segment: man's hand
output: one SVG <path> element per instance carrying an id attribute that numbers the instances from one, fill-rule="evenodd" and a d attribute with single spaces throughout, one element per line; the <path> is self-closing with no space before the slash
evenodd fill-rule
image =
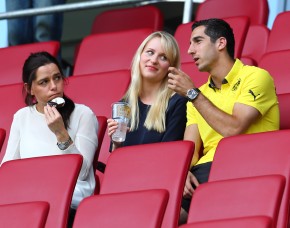
<path id="1" fill-rule="evenodd" d="M 191 198 L 194 192 L 194 188 L 193 188 L 192 184 L 196 186 L 195 187 L 199 186 L 199 183 L 194 175 L 189 171 L 187 175 L 187 177 L 184 189 L 183 196 L 185 198 Z"/>
<path id="2" fill-rule="evenodd" d="M 194 88 L 195 88 L 194 84 L 189 76 L 180 70 L 179 70 L 174 67 L 169 67 L 169 71 L 168 76 L 169 77 L 168 82 L 168 88 L 169 88 L 173 90 L 179 94 L 183 96 L 186 96 L 187 90 Z"/>

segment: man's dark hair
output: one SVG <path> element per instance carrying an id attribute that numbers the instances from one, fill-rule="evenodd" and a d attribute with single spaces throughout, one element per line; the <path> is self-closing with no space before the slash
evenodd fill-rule
<path id="1" fill-rule="evenodd" d="M 205 28 L 205 34 L 210 37 L 211 42 L 215 42 L 218 38 L 223 37 L 227 40 L 227 44 L 226 48 L 229 55 L 232 59 L 234 59 L 235 43 L 234 35 L 232 29 L 228 23 L 221 19 L 213 18 L 210 19 L 202 20 L 195 22 L 192 26 L 192 30 L 200 26 L 204 26 Z"/>

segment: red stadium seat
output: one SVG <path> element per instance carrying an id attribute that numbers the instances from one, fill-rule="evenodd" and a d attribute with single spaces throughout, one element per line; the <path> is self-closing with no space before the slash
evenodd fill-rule
<path id="1" fill-rule="evenodd" d="M 144 5 L 142 6 L 126 8 L 113 9 L 102 12 L 95 17 L 93 23 L 91 30 L 91 34 L 105 33 L 110 32 L 114 32 L 128 30 L 144 28 L 148 28 L 154 31 L 163 30 L 164 21 L 164 17 L 162 13 L 159 8 L 153 5 Z M 75 49 L 74 58 L 75 60 L 79 51 L 80 46 L 78 44 Z"/>
<path id="2" fill-rule="evenodd" d="M 176 227 L 178 224 L 182 195 L 186 177 L 192 157 L 194 148 L 194 144 L 190 141 L 175 141 L 171 142 L 164 142 L 131 146 L 123 147 L 116 149 L 109 158 L 101 185 L 100 194 L 116 193 L 121 192 L 155 189 L 166 189 L 169 193 L 169 199 L 167 208 L 163 220 L 162 227 L 171 228 Z"/>
<path id="3" fill-rule="evenodd" d="M 290 129 L 290 117 L 289 119 L 290 113 L 290 93 L 286 93 L 284 94 L 279 94 L 277 95 L 279 104 L 280 114 L 280 128 L 281 130 L 286 129 Z"/>
<path id="4" fill-rule="evenodd" d="M 0 66 L 0 75 L 1 73 L 0 81 L 0 85 L 4 85 L 18 83 L 22 82 L 22 68 L 25 60 L 31 53 L 41 51 L 46 51 L 56 57 L 59 51 L 60 47 L 60 43 L 57 41 L 50 41 L 46 42 L 40 42 L 28 44 L 19 45 L 15 46 L 11 46 L 4 48 L 0 48 L 0 62 L 2 63 Z"/>
<path id="5" fill-rule="evenodd" d="M 270 217 L 264 216 L 252 216 L 250 217 L 242 217 L 231 219 L 213 220 L 201 222 L 191 223 L 180 226 L 180 228 L 245 228 L 249 227 L 260 228 L 272 228 L 272 220 Z"/>
<path id="6" fill-rule="evenodd" d="M 117 70 L 122 70 L 126 69 L 129 70 L 131 66 L 131 62 L 135 53 L 137 49 L 141 43 L 147 36 L 153 32 L 153 29 L 145 28 L 140 29 L 128 30 L 114 32 L 102 33 L 89 35 L 82 40 L 76 59 L 74 66 L 73 74 L 76 75 L 96 73 L 101 72 L 105 72 Z"/>
<path id="7" fill-rule="evenodd" d="M 121 99 L 125 93 L 129 85 L 131 79 L 130 70 L 120 70 L 118 71 L 107 72 L 103 72 L 87 75 L 81 75 L 69 77 L 69 83 L 65 89 L 65 93 L 70 97 L 77 103 L 81 103 L 86 105 L 90 107 L 97 116 L 103 116 L 107 118 L 111 118 L 111 104 Z M 102 143 L 100 143 L 96 153 L 96 157 L 98 154 L 98 160 L 105 164 L 110 154 L 109 150 L 110 144 L 110 140 L 106 133 L 103 138 Z M 100 171 L 98 181 L 102 182 L 102 174 Z M 94 160 L 94 168 L 96 164 Z"/>
<path id="8" fill-rule="evenodd" d="M 268 52 L 264 54 L 258 63 L 258 66 L 268 71 L 271 75 L 273 77 L 276 88 L 276 92 L 277 94 L 286 93 L 290 93 L 290 80 L 289 69 L 290 49 L 286 50 L 272 52 Z"/>
<path id="9" fill-rule="evenodd" d="M 283 50 L 289 50 L 290 48 L 290 38 L 289 40 L 290 32 L 290 26 L 285 26 L 289 24 L 290 16 L 290 11 L 286 11 L 278 14 L 275 18 L 270 33 L 266 52 L 278 51 Z"/>
<path id="10" fill-rule="evenodd" d="M 159 8 L 153 5 L 145 5 L 143 6 L 117 9 L 107 10 L 97 15 L 94 20 L 92 25 L 91 34 L 110 32 L 143 28 L 149 28 L 155 31 L 162 30 L 163 28 L 164 20 L 163 15 Z"/>
<path id="11" fill-rule="evenodd" d="M 279 211 L 277 226 L 275 222 L 273 223 L 274 227 L 280 228 L 284 228 L 288 226 L 290 211 L 289 213 L 290 191 L 290 151 L 289 146 L 290 130 L 278 130 L 280 131 L 275 131 L 251 134 L 246 134 L 223 138 L 219 143 L 217 148 L 209 177 L 209 182 L 221 180 L 225 180 L 238 178 L 259 176 L 276 174 L 283 175 L 286 179 L 286 183 Z"/>
<path id="12" fill-rule="evenodd" d="M 29 202 L 9 204 L 0 205 L 0 215 L 1 227 L 6 228 L 20 228 L 18 227 L 27 228 L 44 228 L 49 210 L 49 205 L 47 202 L 35 201 L 33 202 Z"/>
<path id="13" fill-rule="evenodd" d="M 249 26 L 249 18 L 244 16 L 236 16 L 238 17 L 234 17 L 222 18 L 232 27 L 235 37 L 235 57 L 240 57 L 241 55 L 244 44 Z M 192 56 L 188 54 L 188 51 L 190 43 L 190 39 L 192 30 L 191 27 L 193 23 L 194 22 L 188 22 L 190 23 L 181 24 L 178 26 L 175 32 L 174 36 L 179 44 L 181 56 L 181 63 L 188 62 L 192 62 Z"/>
<path id="14" fill-rule="evenodd" d="M 101 72 L 92 74 L 84 75 L 73 76 L 68 78 L 68 84 L 65 88 L 65 94 L 69 96 L 74 102 L 84 104 L 90 107 L 97 116 L 111 117 L 111 104 L 121 99 L 125 93 L 130 83 L 131 75 L 129 70 L 119 70 L 121 71 Z"/>
<path id="15" fill-rule="evenodd" d="M 196 87 L 199 87 L 208 81 L 209 73 L 205 72 L 200 72 L 194 62 L 193 61 L 191 62 L 181 63 L 181 70 L 185 72 L 186 74 L 190 76 Z"/>
<path id="16" fill-rule="evenodd" d="M 1 185 L 0 192 L 0 205 L 5 204 L 18 203 L 34 201 L 44 201 L 49 203 L 50 207 L 45 228 L 59 228 L 66 227 L 68 218 L 68 215 L 76 183 L 82 164 L 82 156 L 78 154 L 66 154 L 64 155 L 46 156 L 14 160 L 8 161 L 2 164 L 0 168 L 0 181 Z"/>
<path id="17" fill-rule="evenodd" d="M 246 16 L 250 18 L 250 24 L 262 24 L 266 25 L 268 21 L 269 9 L 267 0 L 251 0 L 250 5 L 248 1 L 242 0 L 207 0 L 198 5 L 196 12 L 195 19 L 196 20 L 206 19 L 215 17 L 216 18 L 222 18 L 240 16 Z"/>
<path id="18" fill-rule="evenodd" d="M 22 90 L 23 86 L 22 82 L 17 84 L 8 85 L 2 86 L 0 84 L 0 104 L 1 108 L 0 121 L 0 127 L 6 130 L 6 137 L 2 147 L 2 153 L 0 153 L 1 159 L 0 158 L 1 161 L 5 153 L 9 134 L 10 133 L 10 129 L 13 118 L 13 116 L 18 109 L 19 109 L 26 106 L 24 102 L 24 99 L 22 95 Z"/>
<path id="19" fill-rule="evenodd" d="M 168 191 L 159 189 L 155 189 L 153 190 L 148 190 L 127 192 L 119 193 L 105 194 L 88 197 L 81 202 L 77 210 L 76 216 L 74 221 L 73 228 L 89 228 L 93 227 L 114 228 L 118 227 L 135 228 L 156 228 L 161 226 L 169 195 Z"/>
<path id="20" fill-rule="evenodd" d="M 257 66 L 263 54 L 266 53 L 266 49 L 267 47 L 270 30 L 266 27 L 266 25 L 261 24 L 259 25 L 250 25 L 248 31 L 244 45 L 242 51 L 242 55 L 241 60 L 247 65 L 252 65 Z"/>
<path id="21" fill-rule="evenodd" d="M 285 186 L 285 177 L 281 175 L 266 175 L 261 176 L 212 181 L 202 184 L 197 187 L 193 195 L 190 206 L 187 223 L 192 223 L 225 219 L 232 219 L 241 217 L 260 216 L 267 216 L 272 219 L 274 227 L 276 223 L 281 201 Z M 235 173 L 235 170 L 230 171 Z"/>

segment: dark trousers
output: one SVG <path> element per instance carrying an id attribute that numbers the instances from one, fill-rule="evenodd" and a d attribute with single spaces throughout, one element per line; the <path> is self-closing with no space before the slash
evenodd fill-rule
<path id="1" fill-rule="evenodd" d="M 212 162 L 207 162 L 209 163 L 204 163 L 199 165 L 193 166 L 190 170 L 190 171 L 197 179 L 200 185 L 201 184 L 207 182 L 208 180 L 209 175 Z M 191 198 L 184 198 L 183 196 L 182 200 L 182 204 L 181 205 L 184 210 L 188 212 L 189 210 L 190 205 L 191 201 Z M 192 185 L 195 190 L 196 186 L 194 185 Z"/>
<path id="2" fill-rule="evenodd" d="M 68 221 L 67 228 L 72 228 L 74 220 L 75 214 L 76 214 L 76 210 L 72 208 L 70 208 Z"/>

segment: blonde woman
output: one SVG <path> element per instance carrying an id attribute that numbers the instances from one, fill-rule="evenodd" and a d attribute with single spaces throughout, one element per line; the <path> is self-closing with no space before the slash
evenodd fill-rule
<path id="1" fill-rule="evenodd" d="M 122 100 L 128 102 L 131 107 L 131 120 L 126 139 L 123 143 L 112 142 L 112 146 L 111 151 L 121 146 L 125 146 L 178 140 L 182 140 L 186 124 L 186 105 L 187 99 L 179 95 L 172 90 L 168 88 L 168 68 L 171 66 L 178 68 L 180 67 L 180 57 L 179 48 L 173 36 L 168 33 L 163 31 L 159 31 L 151 34 L 143 41 L 137 50 L 132 62 L 131 77 L 131 83 L 127 91 Z M 119 123 L 112 119 L 108 119 L 108 132 L 109 138 L 116 130 Z"/>

